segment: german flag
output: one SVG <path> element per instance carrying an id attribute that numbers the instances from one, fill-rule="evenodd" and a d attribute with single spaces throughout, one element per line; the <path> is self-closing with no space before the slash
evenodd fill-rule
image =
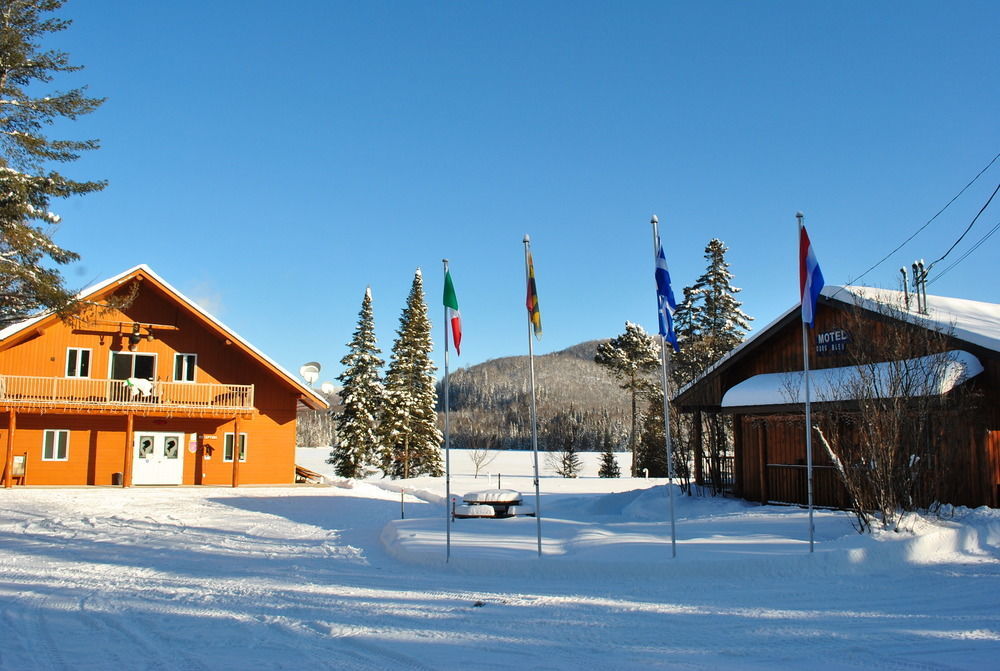
<path id="1" fill-rule="evenodd" d="M 532 256 L 530 250 L 527 253 L 527 290 L 526 305 L 529 316 L 529 320 L 533 327 L 534 335 L 540 339 L 542 332 L 541 321 Z"/>

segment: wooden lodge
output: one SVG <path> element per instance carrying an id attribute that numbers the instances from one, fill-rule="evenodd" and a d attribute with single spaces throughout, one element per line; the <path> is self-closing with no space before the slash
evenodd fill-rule
<path id="1" fill-rule="evenodd" d="M 895 393 L 939 400 L 917 446 L 904 446 L 911 459 L 923 458 L 948 473 L 937 478 L 936 484 L 914 493 L 921 506 L 936 502 L 972 506 L 1000 504 L 1000 304 L 927 296 L 922 310 L 900 292 L 851 287 L 825 287 L 819 301 L 814 328 L 808 332 L 812 416 L 831 416 L 834 407 L 845 417 L 858 417 L 864 407 L 855 392 L 860 375 L 878 383 L 890 366 L 902 364 L 918 372 L 937 356 L 945 362 L 944 370 L 921 390 Z M 759 502 L 806 504 L 807 498 L 803 374 L 803 336 L 799 306 L 793 307 L 678 392 L 672 405 L 693 420 L 697 479 L 704 481 L 710 465 L 703 463 L 703 426 L 722 425 L 732 462 L 726 485 L 734 495 Z M 847 507 L 851 502 L 835 463 L 813 431 L 814 501 L 819 506 Z M 903 345 L 922 342 L 922 352 Z M 841 440 L 851 442 L 849 432 Z"/>
<path id="2" fill-rule="evenodd" d="M 79 314 L 64 318 L 51 314 L 38 316 L 0 330 L 0 444 L 4 485 L 205 485 L 286 484 L 295 482 L 295 447 L 296 409 L 301 405 L 316 409 L 326 408 L 326 401 L 155 274 L 148 266 L 140 265 L 83 291 L 79 297 L 86 307 Z M 131 302 L 121 309 L 100 309 L 113 296 L 131 296 Z"/>

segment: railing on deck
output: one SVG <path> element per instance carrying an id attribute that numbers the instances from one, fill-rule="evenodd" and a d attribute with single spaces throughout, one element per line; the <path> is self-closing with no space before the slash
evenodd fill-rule
<path id="1" fill-rule="evenodd" d="M 60 378 L 0 375 L 0 404 L 40 406 L 119 407 L 149 407 L 167 409 L 213 410 L 251 410 L 254 404 L 254 385 L 211 384 L 134 380 L 104 380 L 84 378 Z"/>

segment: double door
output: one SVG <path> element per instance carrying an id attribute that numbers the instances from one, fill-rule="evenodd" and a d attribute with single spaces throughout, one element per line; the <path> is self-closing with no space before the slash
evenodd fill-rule
<path id="1" fill-rule="evenodd" d="M 163 432 L 136 432 L 134 440 L 133 485 L 181 485 L 183 478 L 183 444 L 184 434 Z"/>

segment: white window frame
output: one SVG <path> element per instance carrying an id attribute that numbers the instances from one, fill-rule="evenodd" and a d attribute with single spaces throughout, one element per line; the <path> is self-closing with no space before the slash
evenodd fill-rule
<path id="1" fill-rule="evenodd" d="M 158 353 L 119 351 L 110 351 L 108 358 L 108 370 L 107 375 L 108 379 L 117 379 L 111 377 L 114 372 L 114 363 L 115 355 L 125 355 L 133 357 L 131 369 L 134 374 L 135 368 L 135 356 L 144 356 L 153 357 L 153 373 L 150 379 L 155 381 L 157 379 L 158 361 Z"/>
<path id="2" fill-rule="evenodd" d="M 90 378 L 91 367 L 93 361 L 92 350 L 89 348 L 75 347 L 67 347 L 66 357 L 64 371 L 67 378 Z M 80 374 L 81 364 L 84 352 L 86 353 L 87 365 L 87 375 Z M 70 371 L 70 358 L 71 352 L 76 352 L 76 360 L 74 369 Z"/>
<path id="3" fill-rule="evenodd" d="M 174 353 L 173 381 L 185 383 L 196 383 L 197 359 L 197 354 L 193 353 Z M 182 372 L 183 376 L 180 378 L 177 377 L 177 372 L 179 357 L 182 362 Z"/>
<path id="4" fill-rule="evenodd" d="M 223 462 L 227 462 L 231 463 L 233 460 L 233 432 L 228 432 L 224 434 L 223 445 Z M 244 464 L 247 460 L 248 444 L 247 432 L 240 432 L 241 443 L 240 456 L 240 462 Z"/>
<path id="5" fill-rule="evenodd" d="M 42 452 L 42 461 L 59 461 L 63 462 L 68 461 L 69 456 L 70 438 L 70 431 L 66 429 L 47 429 L 43 431 Z M 60 436 L 64 437 L 64 446 L 63 456 L 59 458 L 59 440 Z M 48 457 L 46 453 L 50 435 L 52 435 L 52 454 Z"/>

